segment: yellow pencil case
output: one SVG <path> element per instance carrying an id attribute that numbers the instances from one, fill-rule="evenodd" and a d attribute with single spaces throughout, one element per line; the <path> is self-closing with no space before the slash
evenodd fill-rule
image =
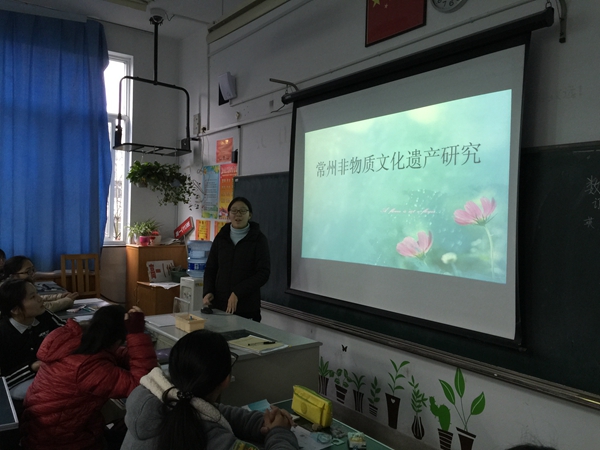
<path id="1" fill-rule="evenodd" d="M 332 422 L 332 402 L 328 399 L 305 387 L 296 385 L 293 388 L 292 409 L 295 413 L 315 424 L 317 424 L 323 427 L 329 427 Z"/>

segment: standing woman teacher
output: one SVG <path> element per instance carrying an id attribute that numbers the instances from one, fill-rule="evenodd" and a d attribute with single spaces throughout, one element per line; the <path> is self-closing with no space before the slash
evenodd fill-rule
<path id="1" fill-rule="evenodd" d="M 268 280 L 270 273 L 270 257 L 267 238 L 260 230 L 258 223 L 250 221 L 252 214 L 252 207 L 249 201 L 243 197 L 235 197 L 228 206 L 228 216 L 231 223 L 225 224 L 215 238 L 208 256 L 204 276 L 203 304 L 209 306 L 259 322 L 261 321 L 260 306 L 261 297 L 260 289 Z"/>

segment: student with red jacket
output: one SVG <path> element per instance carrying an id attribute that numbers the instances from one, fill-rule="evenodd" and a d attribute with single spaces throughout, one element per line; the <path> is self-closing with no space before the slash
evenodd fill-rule
<path id="1" fill-rule="evenodd" d="M 124 308 L 116 304 L 99 309 L 85 328 L 71 318 L 65 326 L 48 335 L 39 350 L 37 355 L 42 364 L 26 395 L 21 423 L 22 447 L 26 449 L 106 449 L 105 427 L 101 409 L 110 398 L 126 398 L 139 383 L 140 378 L 157 366 L 156 354 L 149 335 L 144 333 L 144 315 L 136 306 L 126 316 Z"/>

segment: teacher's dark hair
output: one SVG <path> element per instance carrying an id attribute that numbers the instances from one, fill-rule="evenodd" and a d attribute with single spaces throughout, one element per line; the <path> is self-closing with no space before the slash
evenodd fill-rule
<path id="1" fill-rule="evenodd" d="M 207 437 L 202 426 L 202 420 L 186 396 L 190 393 L 195 397 L 204 399 L 218 387 L 231 373 L 231 356 L 228 344 L 224 337 L 217 333 L 206 330 L 199 330 L 188 334 L 178 340 L 171 350 L 169 358 L 169 374 L 174 387 L 183 394 L 179 400 L 174 401 L 167 399 L 170 389 L 163 394 L 163 406 L 164 418 L 157 448 L 165 448 L 207 449 Z"/>
<path id="2" fill-rule="evenodd" d="M 80 345 L 72 354 L 82 354 L 91 355 L 110 348 L 116 343 L 125 341 L 127 331 L 125 325 L 125 309 L 119 305 L 110 305 L 98 309 L 83 332 Z"/>
<path id="3" fill-rule="evenodd" d="M 32 284 L 30 280 L 24 279 L 10 279 L 0 284 L 0 313 L 3 318 L 10 318 L 12 315 L 11 311 L 15 308 L 23 309 L 23 301 L 27 295 L 27 284 Z"/>
<path id="4" fill-rule="evenodd" d="M 244 197 L 235 197 L 229 204 L 227 210 L 229 212 L 233 204 L 237 202 L 243 202 L 247 207 L 251 215 L 253 213 L 251 204 L 248 199 L 247 199 Z"/>

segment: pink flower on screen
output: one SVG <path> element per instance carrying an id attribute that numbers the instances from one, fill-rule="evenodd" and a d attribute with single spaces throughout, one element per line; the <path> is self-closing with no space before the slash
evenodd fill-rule
<path id="1" fill-rule="evenodd" d="M 485 197 L 481 197 L 480 201 L 482 206 L 482 209 L 472 201 L 468 201 L 465 205 L 464 210 L 459 209 L 454 212 L 454 219 L 457 224 L 462 225 L 469 225 L 474 224 L 484 226 L 492 219 L 491 215 L 494 211 L 496 207 L 496 203 L 493 198 L 490 200 Z"/>
<path id="2" fill-rule="evenodd" d="M 423 259 L 432 246 L 433 240 L 431 231 L 427 232 L 422 231 L 418 233 L 418 238 L 417 242 L 413 237 L 408 236 L 403 239 L 402 242 L 398 243 L 396 247 L 397 252 L 403 256 L 410 257 L 415 257 Z"/>

